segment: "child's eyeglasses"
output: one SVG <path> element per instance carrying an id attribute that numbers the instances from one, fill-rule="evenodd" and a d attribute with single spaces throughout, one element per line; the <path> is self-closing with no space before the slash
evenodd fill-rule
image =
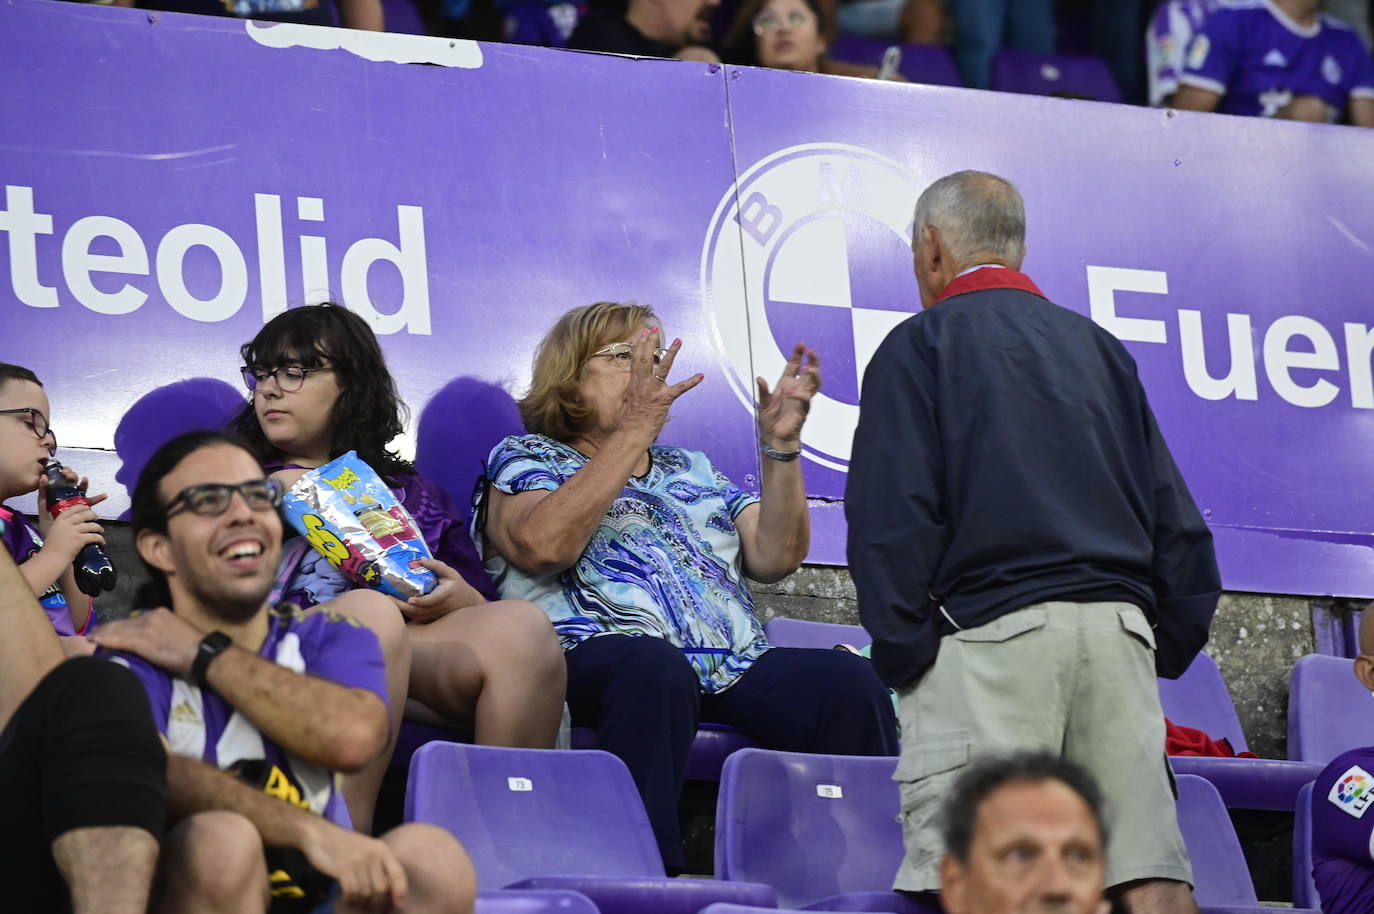
<path id="1" fill-rule="evenodd" d="M 40 440 L 46 437 L 51 437 L 51 443 L 48 448 L 50 456 L 55 455 L 57 450 L 57 439 L 49 424 L 47 417 L 38 409 L 30 407 L 0 410 L 0 415 L 13 414 L 29 414 L 30 420 L 26 423 Z"/>

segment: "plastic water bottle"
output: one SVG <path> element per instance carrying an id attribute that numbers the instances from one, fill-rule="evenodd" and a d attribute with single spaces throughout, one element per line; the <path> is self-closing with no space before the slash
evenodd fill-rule
<path id="1" fill-rule="evenodd" d="M 98 544 L 92 543 L 82 548 L 73 562 L 75 580 L 82 593 L 94 597 L 103 591 L 113 590 L 116 584 L 117 572 L 109 557 Z M 67 481 L 63 475 L 63 464 L 51 459 L 46 465 L 47 485 L 47 507 L 52 517 L 56 519 L 64 510 L 77 505 L 88 505 L 87 500 L 79 488 Z"/>

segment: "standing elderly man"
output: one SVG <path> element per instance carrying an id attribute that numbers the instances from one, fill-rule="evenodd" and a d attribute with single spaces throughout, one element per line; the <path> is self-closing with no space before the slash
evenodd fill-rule
<path id="1" fill-rule="evenodd" d="M 1106 881 L 1136 912 L 1193 911 L 1191 871 L 1175 816 L 1155 674 L 1178 677 L 1204 643 L 1221 586 L 1210 537 L 1160 434 L 1130 356 L 1115 338 L 1086 318 L 1049 302 L 1019 267 L 1024 256 L 1024 208 L 1017 189 L 997 176 L 966 170 L 935 181 L 916 204 L 913 242 L 915 270 L 925 310 L 892 330 L 866 371 L 846 495 L 849 560 L 879 675 L 899 691 L 903 754 L 898 767 L 907 855 L 894 887 L 927 892 L 939 886 L 937 810 L 940 798 L 973 755 L 991 750 L 1044 748 L 1086 766 L 1112 800 Z"/>

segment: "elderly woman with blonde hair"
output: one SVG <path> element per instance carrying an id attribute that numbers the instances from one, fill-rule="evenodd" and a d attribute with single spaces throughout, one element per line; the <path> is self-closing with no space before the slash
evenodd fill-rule
<path id="1" fill-rule="evenodd" d="M 718 471 L 703 452 L 656 443 L 673 402 L 703 381 L 700 374 L 673 383 L 669 376 L 682 341 L 664 347 L 659 318 L 644 306 L 604 302 L 574 309 L 563 315 L 538 347 L 530 392 L 519 404 L 528 435 L 508 437 L 492 451 L 487 468 L 488 483 L 474 518 L 474 535 L 503 597 L 532 600 L 548 613 L 567 655 L 569 704 L 575 724 L 595 728 L 601 745 L 624 760 L 635 778 L 669 871 L 684 866 L 676 808 L 691 744 L 700 720 L 736 725 L 767 748 L 841 754 L 896 754 L 896 724 L 886 692 L 865 659 L 840 651 L 776 648 L 767 643 L 745 579 L 775 582 L 797 569 L 809 549 L 809 523 L 800 461 L 801 430 L 820 379 L 818 356 L 799 342 L 774 388 L 759 378 L 757 418 L 762 469 L 760 495 L 743 492 Z"/>

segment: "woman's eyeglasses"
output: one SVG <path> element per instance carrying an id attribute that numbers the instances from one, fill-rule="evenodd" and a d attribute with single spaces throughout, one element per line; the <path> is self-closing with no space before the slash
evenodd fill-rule
<path id="1" fill-rule="evenodd" d="M 622 342 L 610 345 L 593 353 L 591 357 L 605 356 L 611 359 L 613 364 L 619 369 L 628 372 L 631 368 L 633 357 L 633 344 L 626 342 Z M 652 356 L 654 365 L 658 365 L 667 354 L 669 350 L 660 348 L 654 350 Z"/>
<path id="2" fill-rule="evenodd" d="M 811 23 L 814 19 L 814 15 L 798 10 L 789 11 L 785 16 L 770 12 L 764 12 L 755 17 L 752 24 L 755 34 L 760 35 L 773 31 L 785 24 L 789 27 L 794 29 L 801 28 Z"/>
<path id="3" fill-rule="evenodd" d="M 51 443 L 48 448 L 50 456 L 56 455 L 57 439 L 49 424 L 48 418 L 38 409 L 30 407 L 19 408 L 0 410 L 0 415 L 15 414 L 13 415 L 26 414 L 31 418 L 25 424 L 31 428 L 37 438 L 41 440 L 46 437 L 51 437 Z"/>
<path id="4" fill-rule="evenodd" d="M 252 366 L 243 366 L 240 371 L 246 386 L 251 392 L 269 378 L 273 378 L 282 392 L 294 392 L 299 390 L 308 376 L 314 373 L 333 370 L 326 366 L 311 368 L 305 368 L 298 366 L 285 366 L 270 370 Z"/>

